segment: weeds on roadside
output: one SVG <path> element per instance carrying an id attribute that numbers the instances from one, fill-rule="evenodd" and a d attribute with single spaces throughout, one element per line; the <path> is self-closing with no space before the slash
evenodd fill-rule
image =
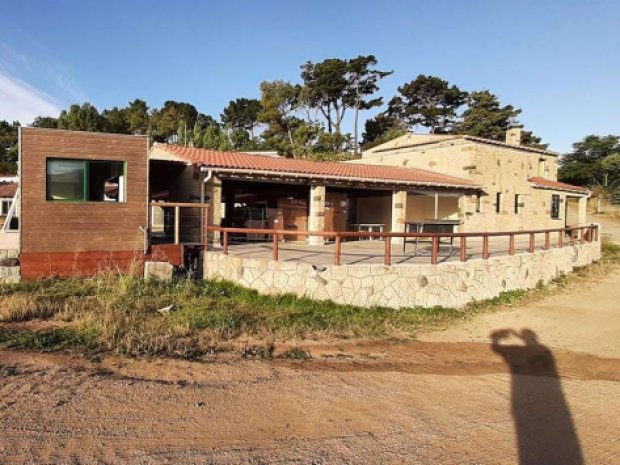
<path id="1" fill-rule="evenodd" d="M 418 330 L 445 324 L 486 311 L 536 300 L 587 276 L 607 271 L 620 262 L 620 246 L 610 243 L 603 243 L 603 260 L 569 276 L 561 276 L 546 286 L 539 285 L 535 290 L 505 292 L 490 300 L 472 303 L 460 310 L 442 307 L 397 309 L 378 307 L 365 308 L 297 297 L 292 295 L 266 296 L 228 282 L 177 280 L 171 282 L 145 281 L 135 276 L 105 274 L 89 279 L 45 280 L 0 286 L 0 323 L 12 323 L 0 326 L 0 347 L 41 350 L 60 350 L 74 348 L 90 352 L 111 352 L 127 355 L 160 355 L 192 358 L 237 346 L 249 357 L 273 358 L 273 344 L 249 346 L 240 342 L 248 338 L 261 341 L 300 339 L 323 337 L 340 338 L 413 337 Z M 279 357 L 303 360 L 308 355 L 301 350 L 292 349 Z M 35 320 L 43 323 L 42 329 L 28 329 L 25 324 Z M 175 310 L 162 314 L 156 310 L 173 304 Z"/>

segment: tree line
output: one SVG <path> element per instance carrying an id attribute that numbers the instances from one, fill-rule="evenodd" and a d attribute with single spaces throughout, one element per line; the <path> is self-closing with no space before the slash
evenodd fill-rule
<path id="1" fill-rule="evenodd" d="M 465 91 L 441 78 L 422 74 L 398 87 L 395 95 L 385 103 L 378 93 L 382 80 L 394 71 L 379 69 L 376 57 L 368 55 L 347 59 L 331 58 L 315 63 L 309 61 L 300 66 L 300 81 L 295 83 L 279 80 L 262 82 L 259 86 L 260 99 L 238 98 L 229 102 L 218 118 L 201 113 L 192 103 L 168 100 L 159 108 L 152 108 L 143 100 L 137 98 L 124 107 L 115 107 L 100 111 L 91 103 L 73 104 L 57 117 L 37 117 L 32 124 L 36 127 L 148 135 L 155 141 L 219 150 L 273 150 L 287 157 L 322 159 L 346 159 L 358 156 L 361 148 L 369 148 L 400 136 L 412 130 L 421 129 L 436 134 L 463 134 L 503 141 L 506 130 L 519 125 L 520 110 L 512 105 L 502 105 L 497 96 L 488 90 Z M 15 144 L 1 142 L 13 132 L 19 123 L 0 122 L 0 161 L 5 170 L 13 168 L 16 155 Z M 580 183 L 589 183 L 602 168 L 590 171 L 582 167 L 577 169 L 573 162 L 585 163 L 581 155 L 575 155 L 563 163 L 562 177 Z M 525 132 L 522 144 L 546 149 L 541 139 L 530 132 Z M 384 106 L 385 110 L 365 120 L 361 137 L 359 133 L 363 112 Z M 353 115 L 353 134 L 343 130 L 343 122 L 346 115 Z"/>

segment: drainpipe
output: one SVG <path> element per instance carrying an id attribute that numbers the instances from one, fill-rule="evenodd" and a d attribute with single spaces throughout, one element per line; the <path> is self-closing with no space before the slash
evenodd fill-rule
<path id="1" fill-rule="evenodd" d="M 209 169 L 206 176 L 202 180 L 200 188 L 200 198 L 201 204 L 205 204 L 205 189 L 206 183 L 212 179 L 213 175 L 213 170 Z M 205 226 L 204 221 L 204 214 L 202 214 L 200 219 L 202 243 L 204 243 L 204 236 L 205 232 L 204 230 Z M 204 167 L 200 170 L 204 172 Z"/>

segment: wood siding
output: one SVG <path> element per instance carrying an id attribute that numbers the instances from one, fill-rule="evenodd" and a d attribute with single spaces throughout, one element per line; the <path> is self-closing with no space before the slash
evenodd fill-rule
<path id="1" fill-rule="evenodd" d="M 31 253 L 20 253 L 21 278 L 25 280 L 33 280 L 48 277 L 78 277 L 91 276 L 103 273 L 122 273 L 131 272 L 141 275 L 143 270 L 144 261 L 164 261 L 176 266 L 183 265 L 183 245 L 179 244 L 153 245 L 150 254 L 145 255 L 140 251 L 98 251 Z"/>
<path id="2" fill-rule="evenodd" d="M 133 252 L 144 250 L 144 238 L 139 226 L 147 227 L 148 151 L 148 138 L 144 136 L 134 136 L 28 128 L 21 128 L 21 241 L 22 267 L 35 253 L 44 254 L 59 252 Z M 126 162 L 126 202 L 62 202 L 46 200 L 46 159 L 56 157 L 75 159 L 122 161 Z"/>

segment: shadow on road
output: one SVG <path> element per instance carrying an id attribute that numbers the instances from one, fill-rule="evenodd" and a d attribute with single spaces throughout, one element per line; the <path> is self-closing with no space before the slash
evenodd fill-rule
<path id="1" fill-rule="evenodd" d="M 492 350 L 503 357 L 511 372 L 511 403 L 516 433 L 519 458 L 519 465 L 583 465 L 584 461 L 579 441 L 571 415 L 564 396 L 554 357 L 550 349 L 539 342 L 535 332 L 529 329 L 523 329 L 520 333 L 509 328 L 491 333 Z M 512 337 L 516 337 L 522 343 L 513 345 L 505 342 Z"/>

